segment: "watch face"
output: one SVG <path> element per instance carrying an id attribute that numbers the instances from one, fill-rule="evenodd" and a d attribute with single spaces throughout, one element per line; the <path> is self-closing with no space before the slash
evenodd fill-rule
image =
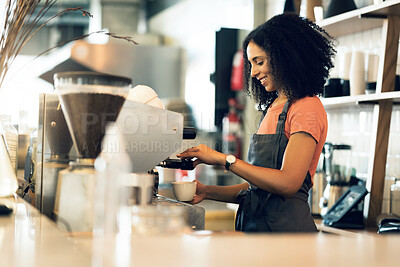
<path id="1" fill-rule="evenodd" d="M 232 155 L 228 155 L 226 158 L 226 160 L 227 162 L 232 164 L 233 163 L 236 161 L 236 157 Z"/>

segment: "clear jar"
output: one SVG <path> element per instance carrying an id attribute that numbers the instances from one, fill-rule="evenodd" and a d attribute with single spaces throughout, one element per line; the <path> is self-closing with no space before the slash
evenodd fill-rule
<path id="1" fill-rule="evenodd" d="M 390 212 L 391 214 L 395 214 L 400 216 L 400 178 L 398 181 L 397 179 L 393 185 L 391 185 L 390 192 Z"/>
<path id="2" fill-rule="evenodd" d="M 11 124 L 11 116 L 7 115 L 0 115 L 0 122 L 3 129 L 4 134 L 6 141 L 7 149 L 9 154 L 13 169 L 17 172 L 17 168 L 18 156 L 17 152 L 18 146 L 18 132 L 15 127 Z"/>

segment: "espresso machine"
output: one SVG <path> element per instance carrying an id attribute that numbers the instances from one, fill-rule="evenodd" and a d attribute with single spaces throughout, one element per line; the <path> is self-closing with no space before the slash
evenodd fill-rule
<path id="1" fill-rule="evenodd" d="M 204 218 L 205 212 L 203 208 L 163 197 L 158 195 L 151 195 L 152 181 L 154 181 L 154 166 L 177 169 L 193 169 L 193 161 L 187 160 L 172 159 L 169 157 L 181 149 L 183 139 L 194 139 L 196 135 L 195 128 L 183 127 L 183 115 L 178 113 L 131 101 L 126 100 L 117 121 L 108 126 L 102 145 L 103 149 L 96 161 L 95 167 L 98 171 L 95 210 L 94 232 L 102 232 L 108 229 L 112 232 L 117 228 L 122 227 L 127 224 L 132 225 L 132 231 L 136 233 L 156 234 L 174 233 L 179 232 L 179 228 L 183 227 L 183 216 L 186 220 L 186 225 L 199 230 L 204 229 Z M 128 219 L 125 224 L 120 222 L 128 217 L 133 219 Z M 113 224 L 113 218 L 118 218 Z"/>
<path id="2" fill-rule="evenodd" d="M 59 97 L 73 143 L 77 153 L 76 159 L 69 162 L 69 167 L 59 172 L 54 208 L 55 222 L 62 228 L 76 232 L 86 232 L 91 231 L 93 217 L 92 215 L 94 196 L 96 172 L 94 168 L 94 163 L 102 148 L 101 142 L 105 134 L 106 124 L 116 120 L 131 86 L 131 79 L 117 76 L 93 72 L 65 72 L 55 74 L 54 78 L 56 91 Z"/>
<path id="3" fill-rule="evenodd" d="M 171 159 L 170 156 L 180 150 L 183 139 L 195 139 L 197 134 L 195 128 L 183 126 L 183 115 L 178 113 L 162 109 L 134 101 L 126 100 L 119 116 L 115 124 L 106 131 L 106 135 L 103 141 L 103 149 L 102 154 L 106 154 L 109 157 L 118 157 L 118 154 L 123 153 L 129 156 L 129 166 L 125 175 L 124 184 L 129 190 L 132 197 L 129 201 L 131 205 L 151 205 L 152 197 L 156 195 L 158 187 L 158 173 L 154 166 L 159 166 L 164 168 L 188 170 L 194 169 L 192 160 Z"/>
<path id="4" fill-rule="evenodd" d="M 194 169 L 191 161 L 182 161 L 168 158 L 173 154 L 180 150 L 183 139 L 194 139 L 196 135 L 195 128 L 183 128 L 183 115 L 144 104 L 124 99 L 130 88 L 130 79 L 103 74 L 86 72 L 69 72 L 55 74 L 55 87 L 60 99 L 61 104 L 77 155 L 75 160 L 69 162 L 69 167 L 59 172 L 54 210 L 55 220 L 59 227 L 71 232 L 92 232 L 94 224 L 96 205 L 104 200 L 104 195 L 109 195 L 116 192 L 117 199 L 127 195 L 125 206 L 154 204 L 158 177 L 154 167 L 158 165 L 167 168 Z M 108 162 L 104 159 L 116 160 L 116 165 L 110 169 L 105 179 L 101 162 Z M 193 208 L 186 204 L 191 213 L 204 218 L 204 209 L 197 207 Z M 158 197 L 157 201 L 163 205 L 184 205 L 179 203 L 164 200 Z M 202 223 L 197 223 L 196 229 L 202 229 L 204 225 L 204 219 Z M 112 210 L 101 217 L 109 217 L 113 211 Z M 119 158 L 124 155 L 128 157 L 126 161 Z M 105 207 L 99 209 L 104 213 Z"/>

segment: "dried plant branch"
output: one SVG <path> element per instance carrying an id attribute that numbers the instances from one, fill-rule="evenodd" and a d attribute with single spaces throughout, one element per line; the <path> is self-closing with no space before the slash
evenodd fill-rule
<path id="1" fill-rule="evenodd" d="M 135 41 L 129 36 L 119 36 L 114 33 L 106 32 L 107 33 L 103 33 L 117 39 L 121 39 L 132 43 L 136 45 L 138 45 L 140 44 Z"/>
<path id="2" fill-rule="evenodd" d="M 117 35 L 114 33 L 107 32 L 103 30 L 99 30 L 101 31 L 92 32 L 69 40 L 58 44 L 57 45 L 46 50 L 37 55 L 34 59 L 35 59 L 50 51 L 63 46 L 71 42 L 83 39 L 88 37 L 94 34 L 104 34 L 114 38 L 124 40 L 131 43 L 138 45 L 140 44 L 138 43 L 131 38 L 133 37 L 127 36 L 121 36 Z"/>
<path id="3" fill-rule="evenodd" d="M 83 16 L 93 17 L 90 13 L 86 11 L 81 7 L 65 9 L 52 16 L 43 23 L 39 25 L 39 23 L 44 16 L 57 1 L 58 0 L 45 0 L 44 3 L 40 0 L 7 0 L 4 16 L 4 20 L 1 25 L 2 31 L 0 38 L 0 88 L 12 63 L 21 50 L 34 35 L 50 21 L 59 16 L 67 12 L 76 11 L 82 12 Z M 38 5 L 42 2 L 41 6 Z M 37 11 L 37 14 L 33 14 Z"/>
<path id="4" fill-rule="evenodd" d="M 46 0 L 43 4 L 40 9 L 39 8 L 40 0 L 7 0 L 4 16 L 4 20 L 2 23 L 2 33 L 0 39 L 0 89 L 8 71 L 15 58 L 19 53 L 26 42 L 27 39 L 32 37 L 39 21 L 54 4 L 58 0 Z M 36 9 L 39 9 L 38 13 L 32 21 L 30 22 Z"/>
<path id="5" fill-rule="evenodd" d="M 58 0 L 45 0 L 40 8 L 39 4 L 44 1 L 38 0 L 7 0 L 4 16 L 4 20 L 0 26 L 1 31 L 0 40 L 0 90 L 9 69 L 14 60 L 21 50 L 34 35 L 48 23 L 52 20 L 61 15 L 68 12 L 81 11 L 83 16 L 93 17 L 89 12 L 85 11 L 82 7 L 70 8 L 63 10 L 52 16 L 40 25 L 39 23 L 45 15 Z M 125 40 L 136 45 L 139 45 L 129 36 L 119 36 L 114 33 L 103 31 L 97 31 L 77 37 L 48 49 L 36 56 L 35 59 L 48 52 L 54 49 L 62 46 L 73 41 L 83 39 L 93 34 L 104 34 L 113 37 L 113 38 Z"/>

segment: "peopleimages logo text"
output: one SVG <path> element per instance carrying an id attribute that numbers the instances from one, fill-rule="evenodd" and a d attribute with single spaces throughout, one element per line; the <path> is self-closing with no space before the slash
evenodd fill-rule
<path id="1" fill-rule="evenodd" d="M 161 134 L 176 134 L 177 125 L 177 120 L 168 118 L 168 116 L 164 116 L 155 114 L 138 114 L 131 112 L 125 112 L 123 117 L 118 118 L 118 125 L 123 134 L 136 134 L 140 132 L 142 134 L 148 134 L 155 130 L 160 131 L 161 128 Z M 87 134 L 89 128 L 95 125 L 100 124 L 103 126 L 102 131 L 105 131 L 105 127 L 107 123 L 115 120 L 116 114 L 114 113 L 82 113 L 81 119 L 81 123 L 83 134 Z M 105 132 L 101 133 L 105 135 Z M 112 132 L 107 134 L 113 134 Z"/>

